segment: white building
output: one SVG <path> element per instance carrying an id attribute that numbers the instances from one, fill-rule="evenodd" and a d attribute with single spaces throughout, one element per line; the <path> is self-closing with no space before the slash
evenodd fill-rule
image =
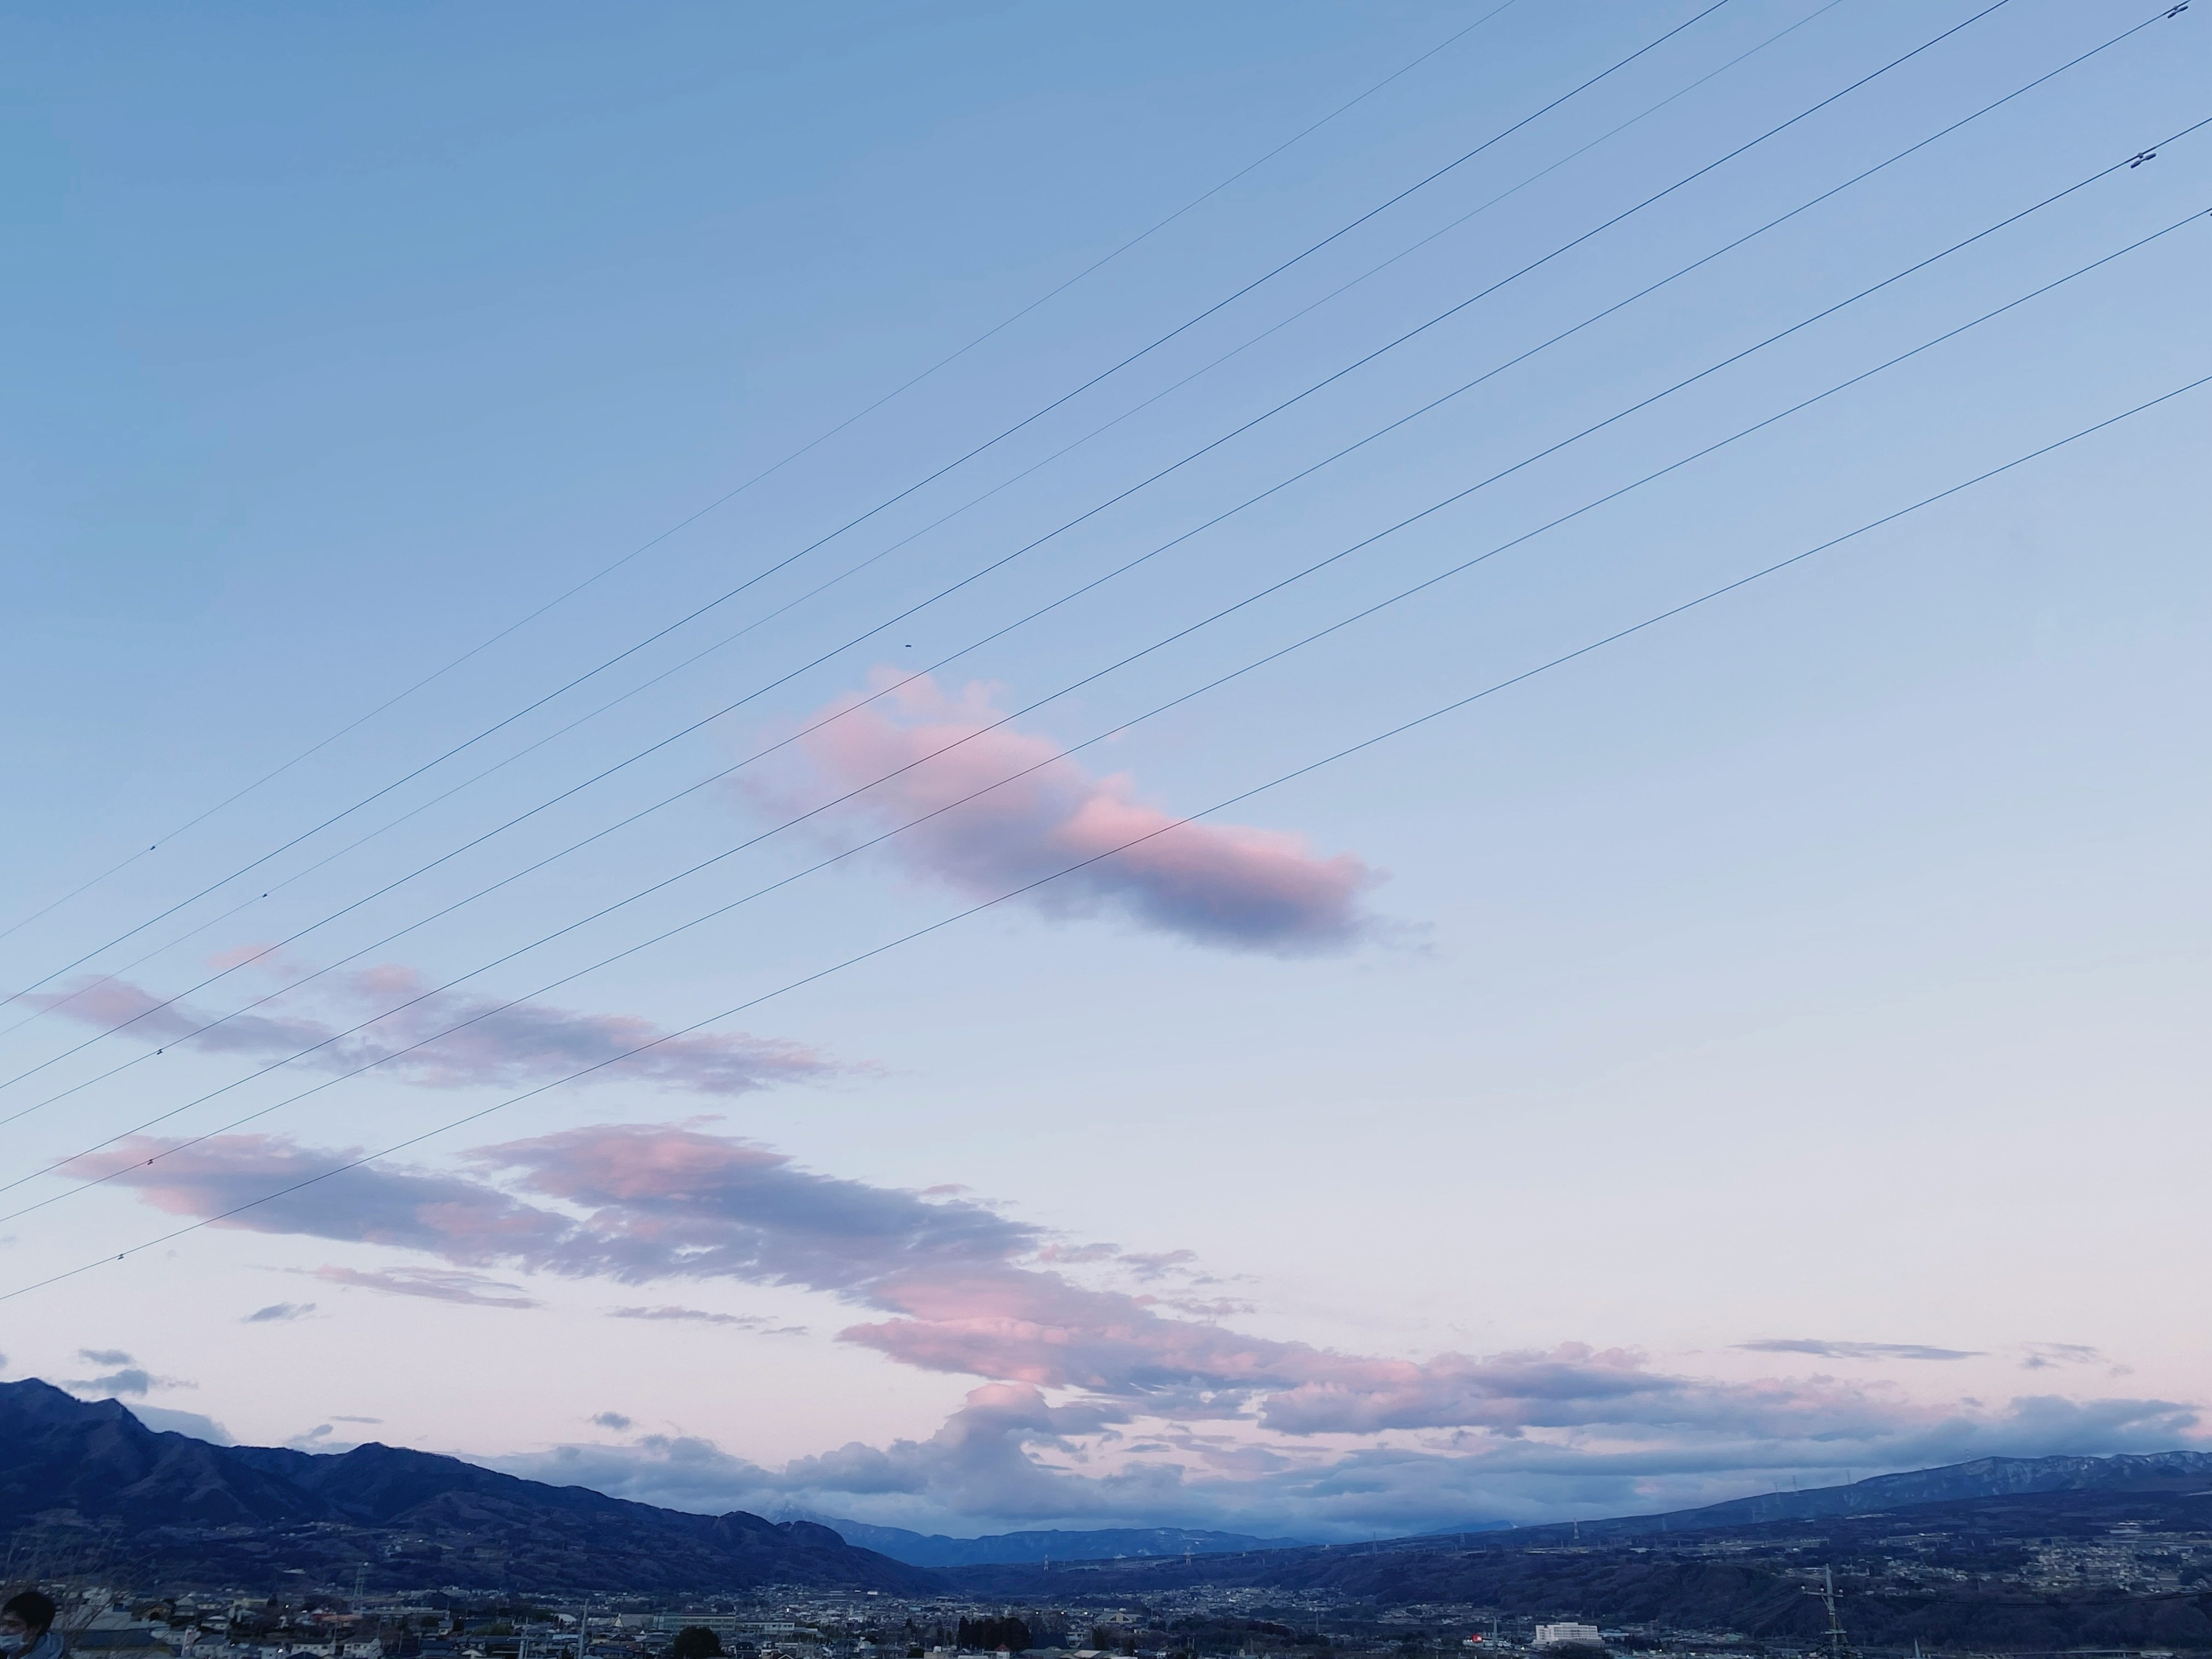
<path id="1" fill-rule="evenodd" d="M 1535 1626 L 1534 1644 L 1538 1648 L 1571 1644 L 1596 1646 L 1603 1644 L 1601 1632 L 1596 1626 L 1576 1622 L 1559 1622 Z"/>

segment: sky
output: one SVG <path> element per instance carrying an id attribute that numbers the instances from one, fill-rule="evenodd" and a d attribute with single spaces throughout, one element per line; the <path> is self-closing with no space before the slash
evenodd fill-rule
<path id="1" fill-rule="evenodd" d="M 691 1510 L 825 1514 L 970 1536 L 1018 1527 L 1186 1524 L 1318 1539 L 1648 1510 L 1991 1455 L 2095 1454 L 2207 1443 L 2205 1159 L 2207 446 L 2212 15 L 2056 0 L 1134 4 L 5 9 L 8 380 L 0 823 L 0 1376 L 40 1376 L 204 1437 L 334 1450 L 374 1438 Z"/>

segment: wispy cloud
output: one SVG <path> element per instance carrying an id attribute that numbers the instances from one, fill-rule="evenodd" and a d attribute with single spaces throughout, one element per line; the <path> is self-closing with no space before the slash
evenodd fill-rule
<path id="1" fill-rule="evenodd" d="M 473 1306 L 528 1310 L 543 1304 L 516 1285 L 465 1271 L 425 1268 L 400 1268 L 376 1271 L 363 1271 L 339 1266 L 325 1266 L 317 1269 L 314 1276 L 327 1282 L 389 1294 L 428 1298 Z"/>
<path id="2" fill-rule="evenodd" d="M 656 1045 L 589 1079 L 726 1097 L 790 1083 L 823 1080 L 841 1068 L 805 1045 L 737 1033 L 671 1036 L 651 1021 L 628 1016 L 589 1014 L 530 1001 L 501 1008 L 498 999 L 455 991 L 423 994 L 427 982 L 413 969 L 390 964 L 325 977 L 296 994 L 301 1006 L 277 1012 L 278 1002 L 216 1024 L 218 1013 L 180 1001 L 167 1003 L 146 987 L 116 978 L 89 979 L 29 1000 L 70 1019 L 105 1030 L 120 1026 L 136 1040 L 161 1047 L 188 1042 L 195 1050 L 271 1060 L 313 1049 L 298 1064 L 334 1073 L 380 1062 L 385 1074 L 422 1087 L 519 1087 L 560 1078 L 650 1043 Z M 356 1032 L 353 1026 L 403 1002 L 410 1006 Z"/>
<path id="3" fill-rule="evenodd" d="M 1404 1358 L 1346 1352 L 1235 1329 L 1236 1304 L 1191 1304 L 1113 1286 L 1132 1259 L 1094 1255 L 967 1197 L 890 1188 L 820 1174 L 757 1144 L 678 1124 L 593 1126 L 477 1149 L 462 1172 L 372 1164 L 219 1224 L 410 1249 L 442 1264 L 377 1273 L 325 1268 L 336 1281 L 509 1307 L 529 1298 L 486 1272 L 497 1267 L 632 1285 L 716 1282 L 804 1288 L 866 1311 L 837 1337 L 902 1365 L 977 1379 L 966 1404 L 927 1440 L 843 1447 L 769 1473 L 684 1435 L 640 1437 L 625 1447 L 573 1449 L 544 1472 L 669 1500 L 710 1489 L 739 1508 L 797 1500 L 836 1514 L 912 1504 L 915 1520 L 963 1514 L 1013 1520 L 1145 1514 L 1250 1523 L 1262 1498 L 1283 1515 L 1397 1525 L 1672 1505 L 1760 1489 L 1767 1473 L 1892 1469 L 1989 1454 L 2153 1449 L 2194 1434 L 2195 1409 L 2173 1401 L 2032 1396 L 1997 1404 L 1914 1401 L 1889 1383 L 1820 1374 L 1735 1382 L 1672 1372 L 1633 1351 L 1565 1342 L 1544 1350 Z M 161 1142 L 132 1143 L 93 1164 L 172 1213 L 208 1215 L 347 1157 L 268 1136 L 206 1141 L 149 1164 Z M 1767 1352 L 1818 1359 L 1964 1358 L 1969 1351 L 1790 1339 Z M 613 1317 L 752 1332 L 749 1316 L 646 1301 L 611 1310 Z M 1188 1273 L 1172 1251 L 1139 1265 Z"/>
<path id="4" fill-rule="evenodd" d="M 855 696 L 822 711 L 851 710 L 807 735 L 795 745 L 811 776 L 754 787 L 781 810 L 810 808 L 910 767 L 833 809 L 819 822 L 869 833 L 950 808 L 885 843 L 885 854 L 908 871 L 976 897 L 993 897 L 1088 860 L 1099 860 L 1038 889 L 1023 902 L 1056 917 L 1110 911 L 1139 925 L 1214 946 L 1285 954 L 1343 949 L 1368 931 L 1358 900 L 1378 878 L 1354 855 L 1318 856 L 1297 835 L 1208 821 L 1174 826 L 1176 815 L 1140 800 L 1128 775 L 1094 775 L 1048 739 L 1001 724 L 988 687 L 972 684 L 953 696 L 923 676 L 860 708 Z M 964 798 L 1012 778 L 971 802 Z"/>
<path id="5" fill-rule="evenodd" d="M 653 1306 L 623 1306 L 610 1310 L 608 1316 L 641 1321 L 691 1322 L 726 1327 L 775 1335 L 805 1335 L 805 1326 L 778 1325 L 764 1316 L 732 1315 L 672 1304 Z"/>
<path id="6" fill-rule="evenodd" d="M 595 1425 L 617 1431 L 626 1431 L 633 1427 L 633 1419 L 621 1413 L 605 1411 L 595 1414 L 588 1420 Z"/>
<path id="7" fill-rule="evenodd" d="M 2130 1374 L 2133 1367 L 2112 1362 L 2101 1350 L 2087 1345 L 2043 1342 L 2021 1345 L 2020 1368 L 2033 1370 L 2075 1367 L 2097 1367 L 2104 1369 L 2109 1376 L 2120 1376 Z"/>
<path id="8" fill-rule="evenodd" d="M 268 1305 L 244 1316 L 240 1322 L 251 1324 L 291 1322 L 307 1316 L 315 1310 L 316 1304 L 281 1302 Z"/>
<path id="9" fill-rule="evenodd" d="M 1735 1345 L 1740 1351 L 1796 1354 L 1831 1359 L 1863 1360 L 1952 1361 L 1983 1357 L 1983 1351 L 1969 1351 L 1922 1345 L 1798 1338 L 1759 1340 Z"/>

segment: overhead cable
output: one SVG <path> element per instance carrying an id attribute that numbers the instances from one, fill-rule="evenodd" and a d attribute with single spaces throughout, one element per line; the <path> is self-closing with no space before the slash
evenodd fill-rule
<path id="1" fill-rule="evenodd" d="M 1826 15 L 1844 0 L 1826 0 L 1823 4 L 1579 147 L 1252 336 L 1200 367 L 947 512 L 652 675 L 271 884 L 269 891 L 251 896 L 57 999 L 42 1000 L 32 1012 L 0 1029 L 0 1039 L 11 1035 L 94 988 L 217 926 L 556 741 L 830 590 L 1097 438 L 1421 249 Z M 2030 84 L 2034 86 L 2127 37 L 2124 33 Z"/>
<path id="2" fill-rule="evenodd" d="M 173 1152 L 224 1133 L 416 1050 L 720 916 L 1033 773 L 1121 733 L 1430 590 L 1509 550 L 1569 523 L 2128 255 L 2208 217 L 2201 211 L 2172 223 L 1764 418 L 1184 693 L 966 795 L 653 936 L 364 1064 L 185 1140 Z M 1116 661 L 870 781 L 494 961 L 251 1073 L 0 1186 L 4 1192 L 58 1170 L 374 1025 L 393 1015 L 835 807 L 1185 637 L 1433 514 L 1529 463 L 1523 460 Z M 3 1224 L 88 1188 L 81 1186 L 0 1216 Z M 1717 365 L 1680 384 L 1692 384 L 1723 365 Z M 1634 407 L 1646 407 L 1668 393 L 1662 392 Z M 1570 437 L 1543 453 L 1551 453 L 1577 439 Z"/>
<path id="3" fill-rule="evenodd" d="M 1398 80 L 1519 2 L 1505 0 L 1174 210 L 866 405 L 731 489 L 293 757 L 121 860 L 0 930 L 2 940 L 136 863 L 138 860 L 239 801 L 709 514 L 937 374 Z"/>
<path id="4" fill-rule="evenodd" d="M 1493 683 L 1114 847 L 793 980 L 693 1024 L 526 1091 L 130 1247 L 0 1293 L 0 1302 L 16 1298 L 153 1249 L 417 1146 L 757 1007 L 762 1004 L 905 946 L 1123 853 L 1387 743 L 1508 690 L 1595 653 L 2212 384 L 2207 374 L 1839 535 L 1502 680 Z"/>
<path id="5" fill-rule="evenodd" d="M 1712 0 L 1701 10 L 1533 112 L 1431 173 L 1058 398 L 876 505 L 544 695 L 137 925 L 34 981 L 26 991 L 39 988 L 263 865 L 676 631 L 1002 442 L 1468 161 L 1732 2 Z M 1948 37 L 2011 2 L 1995 0 L 1982 11 L 1944 33 Z"/>
<path id="6" fill-rule="evenodd" d="M 1635 204 L 1613 215 L 1604 222 L 1516 270 L 1514 272 L 1498 279 L 1437 314 L 1060 526 L 980 568 L 917 603 L 785 674 L 631 755 L 324 919 L 325 922 L 359 908 L 416 876 L 426 872 L 534 815 L 658 751 L 981 580 L 1186 465 L 1784 131 L 1920 54 L 2008 1 L 2000 0 L 1964 23 L 1960 23 L 1643 199 Z M 1422 415 L 1644 295 L 1728 252 L 2027 90 L 2025 87 L 1954 123 L 1931 137 L 1845 181 L 1810 201 L 1751 232 L 1571 329 L 1532 349 L 1380 430 L 1324 459 L 1133 562 L 1130 567 L 1172 547 L 1370 442 Z M 209 980 L 201 982 L 203 986 L 257 961 L 291 941 L 289 939 L 264 948 L 228 966 Z M 85 1042 L 51 1057 L 7 1080 L 6 1086 L 38 1073 L 70 1054 L 80 1051 Z M 2071 66 L 2069 63 L 2027 84 L 2031 88 Z M 126 1024 L 167 1006 L 166 1002 L 143 1011 Z M 2106 47 L 2137 31 L 2134 28 L 2105 43 Z M 1079 590 L 1081 592 L 1098 585 L 1097 580 Z M 324 922 L 311 924 L 308 932 Z M 2082 61 L 2091 52 L 2072 61 Z M 179 996 L 191 994 L 191 991 L 178 994 Z M 1109 573 L 1108 580 L 1120 572 Z M 0 1119 L 0 1124 L 13 1120 Z M 292 939 L 301 936 L 298 933 L 291 936 Z M 97 1036 L 86 1042 L 98 1041 Z M 2136 28 L 2148 26 L 2148 21 Z M 19 997 L 29 993 L 18 993 Z"/>
<path id="7" fill-rule="evenodd" d="M 2161 13 L 2146 20 L 2088 52 L 2075 58 L 1160 545 L 1148 550 L 926 667 L 892 681 L 831 718 L 842 717 L 894 692 L 900 687 L 923 675 L 933 672 L 984 647 L 1147 562 L 1420 416 L 1427 414 L 1581 331 L 1710 263 L 1958 130 L 2057 75 L 2146 27 L 2164 15 Z M 453 850 L 386 884 L 363 897 L 296 931 L 286 937 L 231 963 L 185 990 L 141 1009 L 126 1020 L 93 1036 L 7 1079 L 1 1088 L 24 1079 L 106 1037 L 167 1007 L 364 905 L 710 723 L 799 675 L 878 634 L 1040 544 L 1057 530 L 981 568 L 896 617 L 483 833 Z M 2128 170 L 2142 151 L 2131 152 L 2130 155 L 2086 176 L 2030 205 L 1993 223 L 1893 276 L 1692 376 L 1655 397 L 1669 395 L 1739 359 L 1785 337 L 1832 313 L 1836 310 L 1856 302 L 1914 273 L 1936 261 L 1951 255 L 2078 191 L 2121 171 Z M 465 896 L 307 976 L 309 980 L 342 966 L 726 777 L 817 728 L 817 722 L 760 752 L 696 782 L 477 892 Z M 9 1117 L 0 1117 L 1 1126 L 150 1057 L 142 1054 L 94 1078 L 87 1079 L 62 1094 L 49 1097 Z M 204 1031 L 262 1005 L 264 1003 L 297 988 L 301 981 L 249 1002 L 243 1007 L 199 1030 Z M 1589 432 L 1598 430 L 1636 410 L 1645 404 L 1633 405 L 1573 438 L 1565 441 L 1577 441 Z M 2203 122 L 2159 141 L 2160 144 L 2172 144 L 2197 131 Z M 1508 473 L 1554 452 L 1548 449 L 1508 469 Z M 1543 260 L 1524 266 L 1520 273 L 1540 264 Z M 194 1032 L 175 1040 L 181 1042 L 200 1034 Z M 1502 283 L 1494 283 L 1482 292 L 1491 292 Z M 1454 310 L 1462 309 L 1472 301 L 1462 301 Z M 1412 337 L 1412 333 L 1400 337 L 1401 340 Z M 1495 482 L 1495 477 L 1477 487 L 1486 487 L 1489 482 Z M 1647 198 L 1647 203 L 1658 198 Z"/>

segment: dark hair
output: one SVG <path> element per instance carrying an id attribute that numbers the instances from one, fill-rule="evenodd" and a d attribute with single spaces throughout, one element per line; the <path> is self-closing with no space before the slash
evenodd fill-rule
<path id="1" fill-rule="evenodd" d="M 27 1629 L 41 1635 L 52 1627 L 58 1613 L 57 1604 L 51 1597 L 35 1589 L 21 1591 L 0 1606 L 0 1614 L 13 1615 L 21 1620 Z"/>

